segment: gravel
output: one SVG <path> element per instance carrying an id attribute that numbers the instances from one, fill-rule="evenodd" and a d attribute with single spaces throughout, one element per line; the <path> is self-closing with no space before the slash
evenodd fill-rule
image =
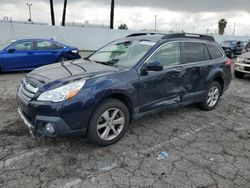
<path id="1" fill-rule="evenodd" d="M 26 73 L 10 73 L 8 74 L 0 74 L 0 180 L 0 187 L 29 187 L 33 188 L 40 187 L 146 187 L 178 187 L 182 188 L 197 187 L 201 188 L 206 187 L 250 187 L 250 77 L 243 79 L 233 79 L 230 88 L 221 99 L 215 110 L 207 112 L 200 110 L 193 105 L 172 110 L 165 111 L 155 115 L 146 117 L 132 123 L 130 128 L 122 139 L 116 144 L 106 147 L 98 147 L 90 144 L 85 137 L 57 139 L 51 139 L 45 138 L 33 139 L 18 115 L 15 97 L 17 86 Z M 165 151 L 169 154 L 165 159 L 157 160 L 157 156 L 161 151 Z"/>

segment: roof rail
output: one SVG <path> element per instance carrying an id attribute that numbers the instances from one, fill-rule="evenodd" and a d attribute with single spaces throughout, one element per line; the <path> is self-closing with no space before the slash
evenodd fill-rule
<path id="1" fill-rule="evenodd" d="M 165 36 L 167 34 L 163 33 L 151 32 L 143 32 L 139 33 L 133 33 L 125 37 L 134 37 L 148 35 L 161 35 Z"/>
<path id="2" fill-rule="evenodd" d="M 166 35 L 162 38 L 164 39 L 179 38 L 191 38 L 205 40 L 212 41 L 214 42 L 215 40 L 213 36 L 200 34 L 188 33 L 171 33 L 173 34 L 169 33 L 171 34 L 164 34 Z"/>
<path id="3" fill-rule="evenodd" d="M 162 39 L 181 38 L 191 38 L 204 40 L 211 41 L 215 42 L 215 40 L 213 36 L 201 34 L 187 33 L 165 33 L 149 32 L 141 32 L 139 33 L 133 33 L 127 36 L 128 37 L 133 37 L 149 35 L 159 35 L 163 36 Z"/>

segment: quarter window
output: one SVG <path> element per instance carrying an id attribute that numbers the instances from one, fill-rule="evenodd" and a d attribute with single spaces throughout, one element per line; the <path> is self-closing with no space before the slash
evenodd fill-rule
<path id="1" fill-rule="evenodd" d="M 175 65 L 181 64 L 180 63 L 180 43 L 176 42 L 174 43 L 167 43 L 163 45 L 163 46 L 158 49 L 158 51 L 151 56 L 147 62 L 151 62 L 156 61 L 160 62 L 160 64 L 164 67 Z"/>
<path id="2" fill-rule="evenodd" d="M 204 48 L 202 43 L 194 42 L 185 42 L 184 45 L 184 49 L 185 63 L 187 63 L 200 62 L 205 60 Z"/>
<path id="3" fill-rule="evenodd" d="M 214 46 L 216 45 L 207 44 L 208 49 L 210 53 L 212 59 L 218 59 L 222 57 L 223 55 L 221 52 L 218 48 L 219 47 Z"/>

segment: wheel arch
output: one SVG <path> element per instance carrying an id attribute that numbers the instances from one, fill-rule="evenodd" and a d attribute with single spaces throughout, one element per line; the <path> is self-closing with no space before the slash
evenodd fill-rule
<path id="1" fill-rule="evenodd" d="M 219 83 L 221 87 L 221 91 L 220 95 L 222 95 L 224 88 L 224 81 L 222 77 L 221 76 L 217 76 L 212 80 L 215 81 Z"/>

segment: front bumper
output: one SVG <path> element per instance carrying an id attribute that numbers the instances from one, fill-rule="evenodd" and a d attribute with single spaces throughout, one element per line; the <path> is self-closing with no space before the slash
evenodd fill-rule
<path id="1" fill-rule="evenodd" d="M 239 72 L 248 73 L 250 74 L 250 62 L 244 63 L 239 62 L 235 62 L 235 70 Z"/>
<path id="2" fill-rule="evenodd" d="M 32 135 L 36 135 L 48 137 L 74 137 L 82 135 L 85 135 L 87 131 L 87 125 L 83 122 L 88 122 L 86 121 L 80 121 L 82 122 L 80 125 L 79 121 L 73 111 L 73 113 L 61 114 L 58 112 L 58 108 L 62 108 L 64 107 L 60 105 L 58 106 L 52 106 L 41 104 L 24 104 L 21 99 L 17 96 L 18 112 L 21 118 L 29 129 L 32 134 Z M 55 131 L 51 134 L 46 128 L 46 124 L 48 124 L 49 123 L 54 126 L 53 127 Z M 75 127 L 73 126 L 78 124 L 81 126 Z M 68 119 L 72 119 L 69 122 Z"/>

